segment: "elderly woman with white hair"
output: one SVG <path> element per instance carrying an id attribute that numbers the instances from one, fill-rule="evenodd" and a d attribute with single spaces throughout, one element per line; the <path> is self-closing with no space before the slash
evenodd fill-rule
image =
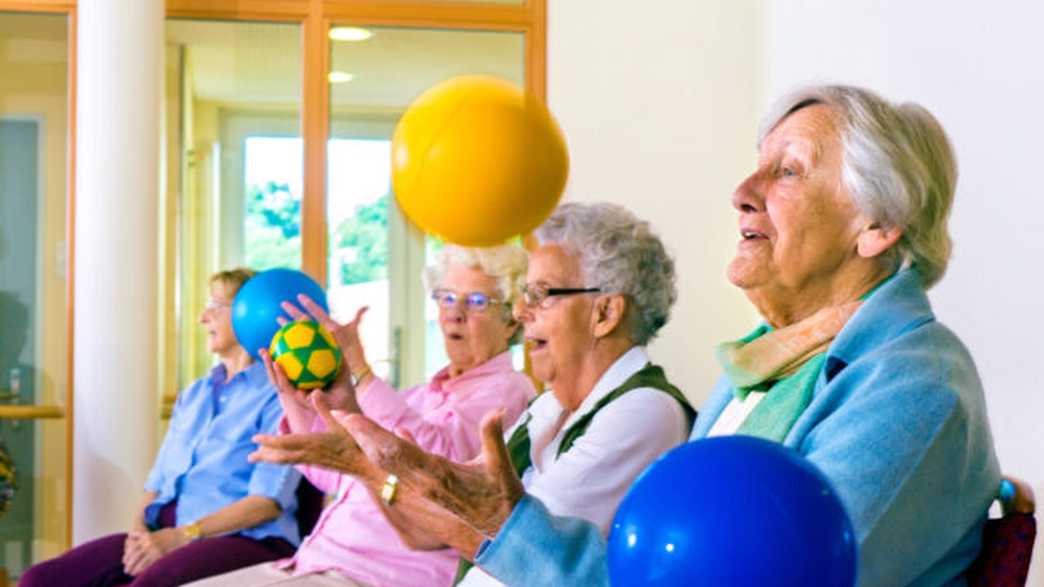
<path id="1" fill-rule="evenodd" d="M 831 480 L 854 525 L 860 555 L 859 586 L 928 586 L 965 584 L 964 574 L 980 550 L 984 520 L 1000 479 L 980 381 L 971 356 L 957 337 L 935 319 L 925 291 L 943 277 L 952 248 L 947 226 L 957 175 L 953 151 L 941 126 L 925 109 L 914 104 L 894 104 L 863 88 L 816 85 L 781 99 L 762 125 L 757 169 L 737 187 L 731 202 L 739 214 L 740 243 L 726 274 L 760 312 L 765 323 L 743 338 L 720 345 L 717 354 L 725 374 L 704 404 L 691 438 L 743 433 L 775 440 L 800 452 Z M 389 472 L 403 480 L 402 498 L 393 508 L 425 523 L 427 531 L 449 542 L 473 529 L 484 536 L 482 546 L 459 540 L 485 572 L 510 585 L 607 585 L 606 545 L 599 528 L 580 519 L 556 516 L 540 498 L 527 493 L 512 472 L 506 450 L 496 442 L 496 419 L 487 420 L 483 433 L 482 467 L 447 464 L 382 431 L 364 417 L 346 417 L 344 437 L 355 441 L 368 460 L 358 457 L 359 449 L 344 451 L 342 460 L 377 485 Z"/>
<path id="2" fill-rule="evenodd" d="M 667 321 L 676 296 L 674 262 L 648 224 L 621 207 L 609 204 L 564 204 L 534 233 L 538 244 L 532 251 L 523 296 L 515 305 L 514 317 L 523 324 L 534 376 L 547 383 L 551 390 L 536 399 L 517 424 L 504 435 L 512 475 L 518 475 L 527 493 L 545 504 L 555 516 L 575 516 L 592 524 L 605 536 L 619 503 L 638 474 L 659 455 L 686 440 L 695 414 L 682 393 L 668 381 L 662 369 L 652 364 L 644 347 Z M 437 524 L 438 512 L 410 510 L 410 497 L 398 502 L 396 492 L 384 491 L 384 498 L 398 525 L 411 535 L 411 546 L 429 549 L 451 544 L 464 557 L 457 578 L 470 587 L 501 583 L 469 562 L 485 535 L 461 525 L 450 539 L 428 533 L 429 523 Z M 275 462 L 308 462 L 353 473 L 379 491 L 388 488 L 388 475 L 373 475 L 365 459 L 346 442 L 341 451 L 322 450 L 323 439 L 303 437 L 261 438 L 260 458 Z M 483 488 L 464 482 L 451 488 L 465 493 Z M 500 418 L 486 432 L 499 435 Z M 436 469 L 446 461 L 432 462 Z M 402 484 L 410 484 L 409 472 Z M 480 500 L 490 496 L 468 496 Z"/>
<path id="3" fill-rule="evenodd" d="M 328 425 L 314 410 L 313 402 L 349 413 L 361 412 L 388 430 L 410 437 L 423 449 L 455 462 L 467 461 L 479 454 L 479 423 L 488 412 L 503 411 L 505 421 L 514 422 L 536 393 L 528 376 L 514 370 L 509 346 L 521 341 L 521 328 L 511 314 L 511 305 L 520 295 L 527 264 L 527 252 L 516 244 L 477 250 L 450 245 L 442 248 L 434 264 L 424 271 L 424 282 L 438 306 L 439 323 L 449 364 L 425 383 L 399 393 L 372 372 L 357 332 L 364 307 L 349 324 L 340 325 L 304 295 L 298 301 L 336 337 L 346 357 L 347 368 L 329 390 L 309 392 L 294 389 L 278 366 L 263 354 L 270 378 L 277 386 L 285 417 L 279 426 L 281 434 L 324 432 Z M 387 586 L 450 585 L 459 560 L 451 550 L 412 551 L 387 518 L 386 506 L 354 477 L 318 467 L 301 465 L 300 471 L 317 487 L 332 498 L 293 558 L 254 566 L 196 583 L 200 585 L 378 585 Z M 309 318 L 290 302 L 283 306 L 296 319 Z"/>

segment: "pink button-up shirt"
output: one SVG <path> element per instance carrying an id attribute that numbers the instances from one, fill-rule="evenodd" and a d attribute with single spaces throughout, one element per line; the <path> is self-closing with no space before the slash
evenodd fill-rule
<path id="1" fill-rule="evenodd" d="M 409 549 L 383 515 L 379 505 L 363 485 L 350 476 L 311 466 L 299 466 L 299 470 L 319 489 L 334 498 L 323 511 L 313 532 L 306 538 L 293 558 L 280 561 L 276 565 L 297 575 L 334 570 L 350 578 L 374 586 L 435 586 L 452 584 L 459 557 L 453 550 L 415 551 Z M 524 410 L 535 392 L 529 378 L 513 369 L 510 352 L 505 352 L 453 379 L 448 377 L 448 368 L 437 373 L 430 382 L 399 393 L 384 381 L 374 378 L 359 396 L 359 404 L 366 415 L 390 431 L 406 429 L 421 448 L 459 462 L 473 459 L 480 451 L 479 425 L 485 414 L 500 408 L 506 409 L 505 427 L 513 423 Z M 323 421 L 316 416 L 312 431 L 325 429 Z M 291 432 L 285 416 L 280 425 L 281 434 Z"/>

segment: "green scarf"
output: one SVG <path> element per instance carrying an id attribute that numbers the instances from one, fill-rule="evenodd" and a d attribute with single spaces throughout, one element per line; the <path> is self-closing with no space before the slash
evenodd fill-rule
<path id="1" fill-rule="evenodd" d="M 733 387 L 735 398 L 743 402 L 752 391 L 767 392 L 765 396 L 741 425 L 736 433 L 782 442 L 793 425 L 811 402 L 816 382 L 825 362 L 827 348 L 862 303 L 853 302 L 844 305 L 826 308 L 798 323 L 776 330 L 764 324 L 742 339 L 721 344 L 717 349 L 717 358 Z"/>

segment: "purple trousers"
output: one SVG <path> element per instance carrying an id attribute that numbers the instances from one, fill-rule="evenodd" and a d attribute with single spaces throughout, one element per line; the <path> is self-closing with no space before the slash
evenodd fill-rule
<path id="1" fill-rule="evenodd" d="M 33 566 L 24 572 L 19 581 L 19 587 L 105 587 L 123 585 L 138 587 L 172 587 L 207 577 L 290 556 L 295 552 L 293 546 L 281 538 L 268 538 L 257 540 L 241 536 L 222 536 L 195 541 L 171 552 L 156 561 L 140 574 L 133 577 L 124 573 L 122 561 L 126 532 L 107 536 L 82 544 L 53 559 Z M 171 527 L 175 525 L 173 504 L 167 504 L 160 513 L 160 527 Z"/>

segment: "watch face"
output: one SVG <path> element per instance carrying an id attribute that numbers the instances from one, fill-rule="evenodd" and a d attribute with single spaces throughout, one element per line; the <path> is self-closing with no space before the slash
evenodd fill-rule
<path id="1" fill-rule="evenodd" d="M 201 537 L 201 527 L 197 524 L 193 523 L 183 527 L 183 531 L 186 536 L 191 540 L 195 540 Z"/>

